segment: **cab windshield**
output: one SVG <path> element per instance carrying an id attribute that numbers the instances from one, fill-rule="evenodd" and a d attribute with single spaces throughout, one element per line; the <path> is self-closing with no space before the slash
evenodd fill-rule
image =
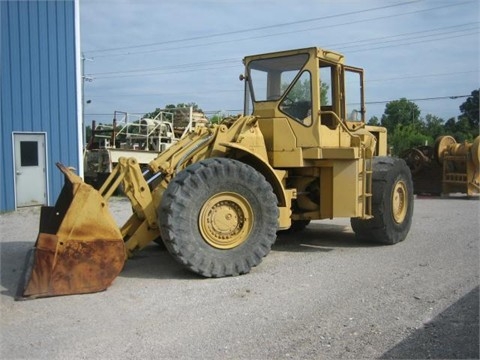
<path id="1" fill-rule="evenodd" d="M 252 102 L 273 101 L 278 101 L 290 87 L 290 86 L 308 60 L 308 54 L 300 54 L 296 55 L 256 60 L 250 62 L 248 68 L 251 96 Z"/>

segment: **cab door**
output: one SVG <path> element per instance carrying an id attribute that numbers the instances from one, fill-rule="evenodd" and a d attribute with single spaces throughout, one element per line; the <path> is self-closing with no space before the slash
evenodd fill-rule
<path id="1" fill-rule="evenodd" d="M 364 100 L 364 78 L 363 69 L 348 66 L 344 66 L 344 79 L 343 83 L 344 85 L 342 101 L 343 101 L 343 107 L 345 110 L 344 118 L 347 126 L 350 130 L 354 130 L 363 125 L 365 121 L 365 116 L 366 112 Z"/>

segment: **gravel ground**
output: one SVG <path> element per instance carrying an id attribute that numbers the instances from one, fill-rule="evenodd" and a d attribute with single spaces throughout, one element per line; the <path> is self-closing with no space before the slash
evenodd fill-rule
<path id="1" fill-rule="evenodd" d="M 94 294 L 68 296 L 19 302 L 13 300 L 26 253 L 35 241 L 39 218 L 39 208 L 28 208 L 0 216 L 1 237 L 0 294 L 1 359 L 281 359 L 438 358 L 479 359 L 479 201 L 455 198 L 416 198 L 412 230 L 405 242 L 392 246 L 379 246 L 357 242 L 346 219 L 313 222 L 301 233 L 280 235 L 269 256 L 248 275 L 233 278 L 203 279 L 183 269 L 159 246 L 152 244 L 126 263 L 124 270 L 107 291 Z M 120 225 L 129 216 L 130 208 L 127 199 L 115 198 L 109 206 Z"/>

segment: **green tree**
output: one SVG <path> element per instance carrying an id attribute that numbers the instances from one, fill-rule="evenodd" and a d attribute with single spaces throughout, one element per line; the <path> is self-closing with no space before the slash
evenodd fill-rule
<path id="1" fill-rule="evenodd" d="M 471 96 L 467 98 L 465 102 L 461 104 L 459 108 L 461 112 L 460 119 L 466 118 L 472 132 L 472 137 L 476 137 L 479 133 L 479 116 L 480 118 L 479 112 L 480 108 L 479 99 L 479 89 L 472 91 Z"/>
<path id="2" fill-rule="evenodd" d="M 321 82 L 320 91 L 320 104 L 327 104 L 328 102 L 329 85 L 327 83 Z"/>
<path id="3" fill-rule="evenodd" d="M 439 136 L 445 134 L 444 121 L 444 120 L 437 116 L 431 114 L 427 114 L 425 118 L 425 120 L 422 133 L 431 137 L 431 138 L 435 139 Z"/>
<path id="4" fill-rule="evenodd" d="M 434 140 L 432 137 L 421 133 L 417 124 L 405 124 L 407 125 L 398 124 L 394 130 L 388 138 L 389 139 L 389 143 L 392 149 L 392 155 L 399 156 L 406 150 L 412 148 L 423 145 L 428 144 L 433 144 Z"/>
<path id="5" fill-rule="evenodd" d="M 174 114 L 174 127 L 183 127 L 188 125 L 190 112 L 190 106 L 194 112 L 202 112 L 199 106 L 193 102 L 189 103 L 180 103 L 176 105 L 172 104 L 167 104 L 164 109 L 157 108 L 152 112 L 148 113 L 143 116 L 145 118 L 153 118 L 158 115 L 162 111 L 172 111 Z"/>
<path id="6" fill-rule="evenodd" d="M 143 118 L 153 118 L 158 115 L 162 110 L 163 112 L 163 109 L 157 108 L 154 111 L 147 113 L 143 115 Z"/>
<path id="7" fill-rule="evenodd" d="M 214 115 L 209 118 L 209 122 L 212 124 L 219 124 L 223 118 L 221 115 L 217 114 Z"/>
<path id="8" fill-rule="evenodd" d="M 373 116 L 368 120 L 367 125 L 375 126 L 379 126 L 380 125 L 380 121 L 377 116 Z"/>
<path id="9" fill-rule="evenodd" d="M 475 136 L 475 130 L 471 128 L 469 121 L 466 117 L 459 117 L 459 119 L 451 118 L 446 122 L 444 127 L 445 133 L 454 137 L 458 142 L 469 141 L 473 140 Z M 478 128 L 476 133 L 478 136 Z"/>
<path id="10" fill-rule="evenodd" d="M 310 98 L 311 91 L 310 90 L 311 82 L 309 78 L 303 80 L 299 79 L 298 83 L 293 86 L 288 95 L 289 99 L 295 101 L 299 99 L 305 99 Z M 329 86 L 327 83 L 321 82 L 320 93 L 320 104 L 327 104 L 328 100 L 328 96 Z M 282 94 L 291 83 L 282 83 L 281 90 L 282 88 Z"/>
<path id="11" fill-rule="evenodd" d="M 421 124 L 420 115 L 420 110 L 418 106 L 414 103 L 410 101 L 405 98 L 400 98 L 402 99 L 392 101 L 386 104 L 385 110 L 381 120 L 381 125 L 385 127 L 389 133 L 392 133 L 398 125 L 404 126 L 410 124 L 418 125 Z"/>
<path id="12" fill-rule="evenodd" d="M 180 103 L 176 105 L 172 104 L 168 104 L 163 108 L 157 108 L 153 111 L 145 114 L 143 117 L 146 118 L 153 118 L 158 115 L 161 111 L 178 109 L 179 110 L 183 110 L 183 112 L 188 111 L 191 106 L 193 109 L 193 111 L 202 111 L 196 103 L 192 102 L 188 103 Z"/>
<path id="13" fill-rule="evenodd" d="M 197 111 L 202 112 L 202 110 L 199 106 L 199 105 L 194 102 L 190 102 L 188 103 L 178 103 L 177 105 L 171 104 L 165 106 L 165 109 L 184 108 L 188 108 L 192 107 L 193 109 L 193 111 Z"/>
<path id="14" fill-rule="evenodd" d="M 222 111 L 218 111 L 220 112 L 217 112 L 211 116 L 210 115 L 209 120 L 210 124 L 220 124 L 223 120 L 231 117 L 231 116 L 228 112 Z"/>
<path id="15" fill-rule="evenodd" d="M 90 141 L 92 134 L 92 129 L 91 125 L 87 125 L 85 128 L 85 141 L 88 145 L 89 140 Z"/>

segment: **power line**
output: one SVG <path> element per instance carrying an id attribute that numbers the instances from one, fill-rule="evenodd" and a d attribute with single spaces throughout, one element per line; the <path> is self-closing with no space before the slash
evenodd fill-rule
<path id="1" fill-rule="evenodd" d="M 390 18 L 435 10 L 456 6 L 464 5 L 472 1 L 464 1 L 446 5 L 429 8 L 420 10 L 416 10 L 402 13 L 398 13 L 391 15 L 386 15 L 364 19 L 352 20 L 347 22 L 329 25 L 325 25 L 297 30 L 292 30 L 285 32 L 279 32 L 270 34 L 246 37 L 207 43 L 188 45 L 189 48 L 196 47 L 205 47 L 205 46 L 222 44 L 241 41 L 250 41 L 256 39 L 279 36 L 285 35 L 289 35 L 294 33 L 305 32 L 327 28 L 346 26 L 359 23 L 363 24 L 366 22 Z M 116 56 L 122 56 L 135 55 L 167 51 L 181 49 L 185 49 L 184 44 L 179 46 L 175 47 L 157 49 L 113 54 L 99 55 L 95 56 L 95 58 Z M 168 43 L 173 42 L 178 42 L 176 41 L 168 41 Z M 408 2 L 403 4 L 409 4 Z"/>
<path id="2" fill-rule="evenodd" d="M 367 84 L 374 82 L 379 82 L 399 80 L 404 80 L 437 77 L 452 76 L 457 75 L 479 73 L 480 70 L 474 70 L 472 71 L 463 71 L 459 72 L 439 73 L 428 74 L 414 75 L 408 75 L 388 78 L 374 79 L 366 79 L 365 82 Z M 189 93 L 183 92 L 171 92 L 159 93 L 137 94 L 138 93 L 130 94 L 123 94 L 101 95 L 96 95 L 95 98 L 108 97 L 121 97 L 140 96 L 144 97 L 151 96 L 155 96 L 172 95 L 179 94 L 183 95 L 196 94 L 194 93 Z M 202 90 L 204 91 L 208 91 L 209 94 L 216 94 L 234 92 L 244 92 L 243 87 L 240 89 L 225 89 L 221 90 L 217 89 L 213 90 Z"/>
<path id="3" fill-rule="evenodd" d="M 451 100 L 462 98 L 466 98 L 472 96 L 470 95 L 452 95 L 448 96 L 443 96 L 433 97 L 421 98 L 407 99 L 405 100 L 413 102 L 418 101 L 427 101 L 438 100 L 453 99 Z M 382 104 L 387 103 L 398 100 L 398 99 L 394 100 L 390 100 L 374 101 L 366 102 L 364 103 L 370 105 L 375 104 Z"/>
<path id="4" fill-rule="evenodd" d="M 359 40 L 352 42 L 326 45 L 325 48 L 339 48 L 343 45 L 355 44 L 341 48 L 345 49 L 350 47 L 367 46 L 397 41 L 401 41 L 433 37 L 439 36 L 445 34 L 449 34 L 471 30 L 478 29 L 477 27 L 471 28 L 471 25 L 478 25 L 480 22 L 474 22 L 426 30 L 388 36 L 384 37 Z M 107 78 L 102 75 L 109 75 L 133 73 L 141 73 L 160 70 L 195 68 L 213 64 L 238 63 L 238 59 L 234 58 L 229 58 L 227 59 L 220 59 L 208 61 L 182 64 L 149 68 L 134 69 L 130 70 L 95 73 L 89 74 L 89 76 L 101 76 L 101 78 Z M 441 30 L 452 29 L 466 26 L 470 28 L 449 32 L 444 32 L 405 39 L 389 40 L 388 39 L 433 32 L 437 32 Z M 386 40 L 381 42 L 368 44 L 358 44 L 361 43 L 370 42 L 377 40 Z"/>
<path id="5" fill-rule="evenodd" d="M 471 96 L 471 94 L 467 95 L 459 95 L 439 96 L 435 97 L 417 98 L 407 99 L 405 100 L 413 102 L 418 101 L 429 101 L 440 100 L 451 99 L 453 100 L 462 98 L 466 98 Z M 219 110 L 204 110 L 204 113 L 217 113 L 222 111 L 229 112 L 241 112 L 244 110 L 232 109 L 228 110 L 223 109 Z M 394 101 L 399 100 L 397 99 L 393 100 L 370 101 L 364 104 L 370 105 L 379 104 L 385 104 Z M 88 113 L 87 116 L 111 116 L 113 113 Z M 129 114 L 136 115 L 142 115 L 146 112 L 128 112 Z"/>
<path id="6" fill-rule="evenodd" d="M 253 28 L 232 31 L 207 35 L 198 36 L 187 38 L 171 40 L 146 44 L 128 46 L 95 50 L 85 51 L 91 53 L 105 52 L 119 50 L 130 49 L 168 44 L 173 43 L 191 41 L 237 34 L 268 29 L 289 26 L 308 22 L 312 22 L 351 15 L 390 8 L 402 6 L 416 2 L 415 0 L 406 2 L 383 6 L 361 10 L 326 16 L 301 20 L 290 22 L 270 25 Z"/>
<path id="7" fill-rule="evenodd" d="M 128 73 L 141 72 L 158 70 L 179 69 L 177 68 L 185 69 L 183 68 L 200 67 L 206 65 L 211 65 L 220 63 L 221 64 L 233 62 L 239 63 L 237 58 L 230 58 L 228 59 L 220 59 L 201 62 L 190 63 L 184 64 L 179 64 L 175 65 L 158 67 L 129 70 L 98 73 L 89 74 L 92 76 L 104 75 L 119 74 Z"/>
<path id="8" fill-rule="evenodd" d="M 135 77 L 139 77 L 153 75 L 162 75 L 189 72 L 214 70 L 228 68 L 235 68 L 240 65 L 228 65 L 212 67 L 199 68 L 195 68 L 196 63 L 189 63 L 189 64 L 169 66 L 170 67 L 151 68 L 112 72 L 105 73 L 89 74 L 89 76 L 99 79 Z M 418 39 L 435 36 L 435 38 L 426 39 L 417 41 L 409 41 L 417 38 L 394 40 L 397 41 L 407 41 L 407 42 L 378 46 L 375 47 L 375 43 L 370 44 L 366 44 L 367 48 L 352 50 L 347 51 L 350 54 L 365 51 L 370 51 L 393 47 L 406 46 L 421 43 L 443 40 L 474 35 L 479 34 L 478 30 L 467 32 L 457 35 L 437 37 L 440 35 L 445 34 L 451 34 L 447 32 L 440 34 L 429 35 L 418 37 Z M 224 59 L 224 61 L 217 60 L 204 62 L 202 66 L 218 63 L 232 62 L 236 59 Z M 164 71 L 169 69 L 180 69 L 177 71 Z M 121 74 L 131 73 L 128 75 L 121 75 Z M 346 48 L 339 48 L 340 51 Z M 461 30 L 465 32 L 470 30 Z M 157 69 L 159 70 L 152 71 L 152 70 Z"/>
<path id="9" fill-rule="evenodd" d="M 96 77 L 93 79 L 111 79 L 131 77 L 138 77 L 156 75 L 168 75 L 173 74 L 190 72 L 205 71 L 222 69 L 227 68 L 236 68 L 240 65 L 227 65 L 223 66 L 220 66 L 204 68 L 194 69 L 180 69 L 176 71 L 160 72 L 146 72 L 142 74 L 119 75 L 111 76 L 102 76 Z"/>
<path id="10" fill-rule="evenodd" d="M 459 72 L 441 73 L 432 74 L 412 75 L 408 75 L 406 76 L 389 78 L 379 79 L 366 80 L 365 82 L 367 83 L 376 82 L 389 81 L 396 80 L 411 79 L 420 78 L 433 77 L 450 76 L 454 75 L 467 74 L 478 73 L 480 70 L 476 70 L 472 71 L 465 71 Z"/>
<path id="11" fill-rule="evenodd" d="M 353 50 L 348 51 L 349 54 L 365 51 L 370 51 L 388 48 L 391 47 L 395 47 L 404 46 L 434 41 L 443 40 L 456 38 L 470 36 L 479 34 L 478 30 L 472 32 L 459 35 L 451 36 L 447 36 L 439 38 L 425 40 L 419 41 L 409 42 L 405 43 L 388 45 L 370 48 L 363 49 Z"/>
<path id="12" fill-rule="evenodd" d="M 349 46 L 345 46 L 337 45 L 336 48 L 348 49 L 354 47 L 371 46 L 390 43 L 428 38 L 438 37 L 444 35 L 449 35 L 445 38 L 449 38 L 452 34 L 465 32 L 474 30 L 473 33 L 478 32 L 478 26 L 470 26 L 463 29 L 452 31 L 448 31 L 438 32 L 440 29 L 423 31 L 415 32 L 407 34 L 402 34 L 389 37 L 379 38 L 375 39 L 383 41 L 374 42 L 369 44 L 353 44 Z M 412 37 L 411 35 L 415 35 L 432 32 L 433 30 L 437 33 Z M 397 38 L 400 37 L 405 37 L 401 39 L 388 40 L 386 39 L 393 38 Z M 451 27 L 447 27 L 444 29 L 453 28 Z M 361 40 L 358 42 L 367 42 Z M 478 21 L 477 23 L 472 23 L 479 25 Z M 435 38 L 431 40 L 436 40 Z"/>
<path id="13" fill-rule="evenodd" d="M 343 43 L 337 43 L 332 45 L 328 44 L 329 45 L 323 45 L 327 48 L 330 48 L 342 46 L 362 43 L 380 40 L 385 40 L 393 38 L 402 37 L 413 35 L 439 31 L 449 29 L 454 29 L 456 28 L 480 24 L 480 22 L 472 22 L 461 24 L 454 25 L 450 26 L 445 26 L 431 29 L 412 32 L 405 33 L 394 35 L 378 37 L 374 38 L 362 39 L 351 41 Z M 474 30 L 478 27 L 473 27 Z M 402 38 L 397 41 L 403 40 Z M 372 45 L 370 44 L 363 44 L 366 45 Z M 462 31 L 461 29 L 457 31 Z"/>

